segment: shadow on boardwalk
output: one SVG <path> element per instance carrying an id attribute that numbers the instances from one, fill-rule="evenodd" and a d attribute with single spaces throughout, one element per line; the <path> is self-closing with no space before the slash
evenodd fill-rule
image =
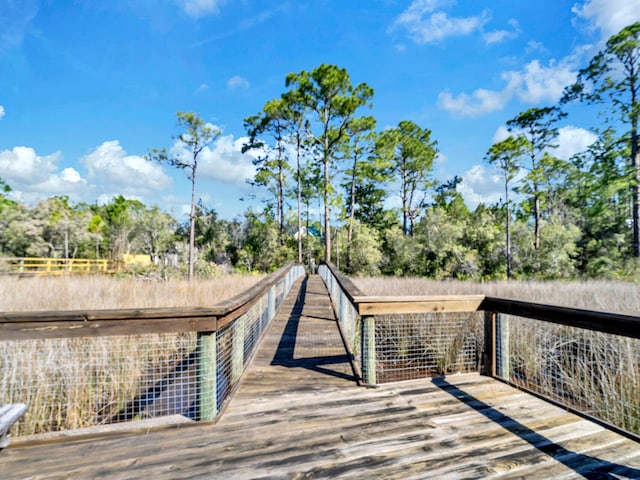
<path id="1" fill-rule="evenodd" d="M 307 277 L 302 281 L 297 298 L 283 331 L 274 356 L 271 365 L 292 368 L 301 368 L 355 382 L 355 377 L 352 372 L 350 359 L 345 350 L 339 332 L 336 319 L 328 297 L 326 291 L 320 291 L 324 286 L 318 277 Z"/>

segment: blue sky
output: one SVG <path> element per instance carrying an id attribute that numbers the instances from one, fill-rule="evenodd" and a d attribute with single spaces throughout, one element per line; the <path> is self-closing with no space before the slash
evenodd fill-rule
<path id="1" fill-rule="evenodd" d="M 432 131 L 441 151 L 433 173 L 442 181 L 460 175 L 464 182 L 458 187 L 470 206 L 500 199 L 500 181 L 482 161 L 487 149 L 504 135 L 504 122 L 530 107 L 552 105 L 608 37 L 630 23 L 640 20 L 640 0 L 541 0 L 535 1 L 401 0 L 113 0 L 109 1 L 1 0 L 0 9 L 0 174 L 13 188 L 13 197 L 31 205 L 51 195 L 69 195 L 73 201 L 103 202 L 118 194 L 160 206 L 180 218 L 189 202 L 189 182 L 183 172 L 144 160 L 149 148 L 173 147 L 177 111 L 194 111 L 223 131 L 218 142 L 203 153 L 197 195 L 224 218 L 234 218 L 259 201 L 239 201 L 253 193 L 245 181 L 253 173 L 251 158 L 240 151 L 245 135 L 242 119 L 260 111 L 265 102 L 285 92 L 285 75 L 328 63 L 347 68 L 353 83 L 367 82 L 374 90 L 373 113 L 380 129 L 408 119 Z M 560 133 L 558 155 L 567 157 L 587 146 L 595 137 L 585 129 L 594 124 L 594 112 L 584 107 L 572 107 Z"/>

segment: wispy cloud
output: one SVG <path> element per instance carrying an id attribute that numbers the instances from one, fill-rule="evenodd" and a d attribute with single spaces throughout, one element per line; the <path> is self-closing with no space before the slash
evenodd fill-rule
<path id="1" fill-rule="evenodd" d="M 31 0 L 15 2 L 4 2 L 0 7 L 0 52 L 13 48 L 19 47 L 22 43 L 23 39 L 32 27 L 32 23 L 38 12 L 38 6 L 36 1 Z"/>
<path id="2" fill-rule="evenodd" d="M 462 17 L 456 17 L 437 9 L 448 7 L 456 3 L 451 0 L 414 0 L 411 4 L 394 22 L 390 28 L 391 32 L 398 29 L 405 30 L 412 41 L 418 44 L 435 43 L 453 36 L 464 36 L 480 30 L 490 19 L 490 13 L 486 10 L 476 16 Z"/>
<path id="3" fill-rule="evenodd" d="M 177 0 L 178 4 L 180 4 L 184 10 L 186 14 L 192 17 L 197 18 L 211 14 L 215 14 L 219 13 L 220 7 L 226 3 L 226 0 Z"/>
<path id="4" fill-rule="evenodd" d="M 245 89 L 245 90 L 250 88 L 250 84 L 249 81 L 242 77 L 237 75 L 232 77 L 227 81 L 227 87 L 230 89 Z"/>
<path id="5" fill-rule="evenodd" d="M 206 83 L 202 83 L 194 92 L 194 95 L 197 95 L 202 93 L 208 90 L 209 88 L 209 87 Z"/>
<path id="6" fill-rule="evenodd" d="M 218 33 L 200 41 L 193 43 L 190 47 L 199 47 L 228 38 L 251 29 L 266 22 L 276 15 L 288 9 L 288 5 L 285 3 L 273 9 L 260 12 L 253 16 L 244 19 L 238 24 L 226 31 Z"/>
<path id="7" fill-rule="evenodd" d="M 499 43 L 516 38 L 520 35 L 521 31 L 518 21 L 514 19 L 510 19 L 508 22 L 512 29 L 508 30 L 503 29 L 487 32 L 483 34 L 483 38 L 486 44 L 491 44 Z"/>
<path id="8" fill-rule="evenodd" d="M 503 72 L 501 76 L 506 83 L 502 90 L 497 91 L 480 88 L 470 94 L 462 93 L 455 95 L 448 91 L 441 92 L 438 97 L 438 106 L 454 115 L 464 117 L 478 116 L 500 110 L 510 101 L 515 98 L 526 104 L 537 104 L 541 102 L 553 103 L 559 100 L 565 87 L 575 81 L 576 75 L 575 56 L 569 56 L 559 62 L 551 61 L 546 65 L 542 65 L 538 60 L 534 60 L 525 65 L 522 69 Z"/>
<path id="9" fill-rule="evenodd" d="M 610 36 L 617 33 L 626 26 L 640 20 L 640 0 L 585 0 L 587 1 L 577 3 L 573 6 L 572 11 L 578 18 L 586 21 L 590 28 L 600 31 L 602 41 L 606 41 Z"/>
<path id="10" fill-rule="evenodd" d="M 5 110 L 3 106 L 1 104 L 0 107 L 0 119 L 4 117 L 5 115 Z"/>

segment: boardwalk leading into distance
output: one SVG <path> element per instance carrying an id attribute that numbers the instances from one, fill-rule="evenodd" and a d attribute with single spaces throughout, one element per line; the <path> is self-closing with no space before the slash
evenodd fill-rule
<path id="1" fill-rule="evenodd" d="M 240 479 L 365 478 L 404 479 L 433 478 L 568 478 L 640 478 L 640 444 L 490 378 L 476 375 L 458 375 L 368 388 L 358 387 L 343 347 L 324 284 L 318 276 L 312 276 L 297 283 L 280 310 L 235 395 L 218 422 L 153 431 L 6 449 L 0 453 L 0 479 L 57 478 L 159 479 L 200 478 Z"/>

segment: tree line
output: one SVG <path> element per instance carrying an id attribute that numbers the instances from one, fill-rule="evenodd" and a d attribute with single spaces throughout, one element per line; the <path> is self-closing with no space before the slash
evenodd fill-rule
<path id="1" fill-rule="evenodd" d="M 220 265 L 247 270 L 270 271 L 287 260 L 331 260 L 347 273 L 409 275 L 463 279 L 612 277 L 637 278 L 640 253 L 640 158 L 637 129 L 640 112 L 640 21 L 621 30 L 579 73 L 575 83 L 566 87 L 560 104 L 531 108 L 505 121 L 510 135 L 489 148 L 483 160 L 503 178 L 504 195 L 500 202 L 468 209 L 459 191 L 460 176 L 438 182 L 432 173 L 439 146 L 430 129 L 409 120 L 400 120 L 395 127 L 378 130 L 375 118 L 365 112 L 373 103 L 374 90 L 364 82 L 354 86 L 346 69 L 323 64 L 311 70 L 288 74 L 282 95 L 265 103 L 261 111 L 244 119 L 248 139 L 242 151 L 253 151 L 256 174 L 250 181 L 266 200 L 262 212 L 246 211 L 244 218 L 231 221 L 219 219 L 215 211 L 197 201 L 197 166 L 200 152 L 220 134 L 197 114 L 178 112 L 178 124 L 185 130 L 178 138 L 191 153 L 191 157 L 173 157 L 164 149 L 151 149 L 147 158 L 185 170 L 192 187 L 191 208 L 188 224 L 182 224 L 159 209 L 117 196 L 107 205 L 71 205 L 67 197 L 53 197 L 30 209 L 3 196 L 0 201 L 0 254 L 9 255 L 116 257 L 124 252 L 147 253 L 157 261 L 170 255 L 186 258 L 189 277 Z M 597 125 L 588 125 L 598 138 L 588 149 L 567 160 L 554 157 L 561 121 L 567 117 L 565 106 L 575 102 L 598 105 L 603 113 Z"/>

